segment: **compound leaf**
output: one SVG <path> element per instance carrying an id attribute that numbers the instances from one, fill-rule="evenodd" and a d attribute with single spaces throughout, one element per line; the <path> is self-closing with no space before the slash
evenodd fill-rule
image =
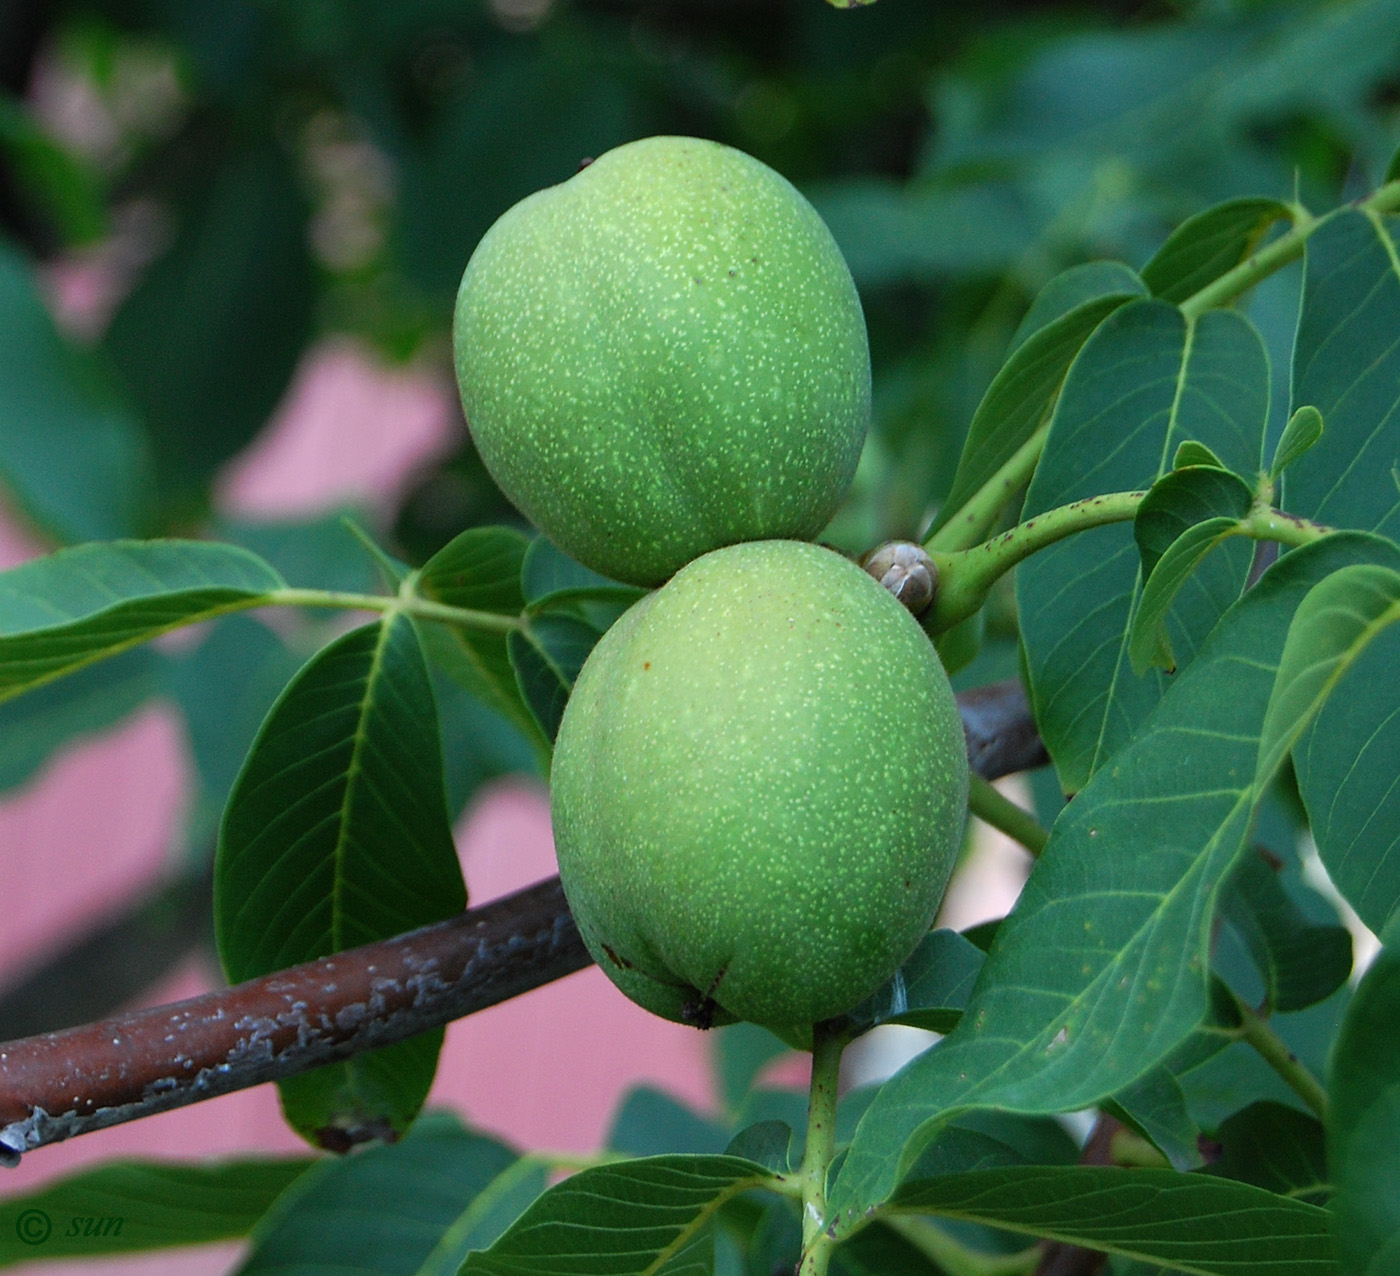
<path id="1" fill-rule="evenodd" d="M 1203 465 L 1182 466 L 1178 465 L 1154 483 L 1139 506 L 1134 521 L 1133 530 L 1141 558 L 1143 580 L 1149 582 L 1160 559 L 1184 533 L 1204 521 L 1220 517 L 1243 518 L 1251 508 L 1253 494 L 1248 484 L 1236 474 L 1219 466 Z"/>
<path id="2" fill-rule="evenodd" d="M 100 731 L 120 721 L 158 692 L 163 661 L 157 652 L 148 648 L 136 648 L 0 704 L 0 792 L 27 781 L 54 753 L 77 737 Z"/>
<path id="3" fill-rule="evenodd" d="M 1222 1121 L 1215 1135 L 1222 1150 L 1208 1172 L 1253 1184 L 1275 1193 L 1323 1205 L 1330 1194 L 1323 1127 L 1315 1117 L 1296 1108 L 1266 1099 L 1251 1104 Z"/>
<path id="4" fill-rule="evenodd" d="M 1174 1169 L 1184 1172 L 1198 1167 L 1203 1163 L 1199 1147 L 1199 1128 L 1190 1114 L 1184 1093 L 1169 1065 L 1158 1066 L 1104 1103 L 1104 1108 L 1150 1141 L 1168 1160 Z"/>
<path id="5" fill-rule="evenodd" d="M 1322 415 L 1316 408 L 1306 405 L 1296 409 L 1289 419 L 1279 440 L 1269 472 L 1271 478 L 1277 481 L 1289 467 L 1316 445 L 1323 435 L 1324 425 Z"/>
<path id="6" fill-rule="evenodd" d="M 1222 916 L 1240 936 L 1262 980 L 1270 1010 L 1286 1013 L 1299 1010 L 1326 999 L 1349 978 L 1353 963 L 1351 934 L 1344 926 L 1312 924 L 1282 884 L 1275 868 L 1260 854 L 1243 856 L 1222 892 L 1220 907 Z"/>
<path id="7" fill-rule="evenodd" d="M 522 696 L 547 739 L 554 740 L 574 682 L 586 658 L 602 634 L 602 630 L 579 615 L 568 612 L 548 612 L 531 618 L 528 628 L 511 631 L 508 641 L 508 649 Z"/>
<path id="8" fill-rule="evenodd" d="M 958 932 L 941 927 L 930 932 L 884 986 L 849 1013 L 854 1027 L 860 1032 L 883 1023 L 896 1023 L 942 1033 L 950 1032 L 960 1018 L 985 959 L 984 953 Z"/>
<path id="9" fill-rule="evenodd" d="M 216 468 L 250 441 L 275 409 L 312 334 L 315 283 L 307 227 L 308 210 L 295 167 L 275 143 L 260 143 L 212 168 L 213 180 L 203 180 L 178 211 L 183 215 L 169 250 L 149 267 L 118 309 L 104 339 L 106 349 L 124 376 L 155 438 L 156 473 L 164 495 L 176 510 L 200 501 L 201 490 Z"/>
<path id="10" fill-rule="evenodd" d="M 1187 529 L 1153 564 L 1152 575 L 1145 584 L 1131 622 L 1128 639 L 1128 653 L 1134 673 L 1142 677 L 1154 666 L 1173 673 L 1178 664 L 1169 635 L 1170 612 L 1177 596 L 1192 578 L 1199 564 L 1218 546 L 1241 533 L 1240 519 L 1223 516 L 1210 518 Z"/>

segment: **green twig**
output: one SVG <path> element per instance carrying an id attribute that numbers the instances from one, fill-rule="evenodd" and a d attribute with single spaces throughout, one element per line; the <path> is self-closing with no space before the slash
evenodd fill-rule
<path id="1" fill-rule="evenodd" d="M 1252 511 L 1243 523 L 1246 534 L 1257 540 L 1271 540 L 1295 547 L 1306 545 L 1333 533 L 1336 529 L 1265 506 Z"/>
<path id="2" fill-rule="evenodd" d="M 796 1276 L 825 1276 L 835 1243 L 827 1227 L 826 1180 L 835 1151 L 835 1132 L 840 1062 L 846 1042 L 843 1025 L 838 1021 L 814 1025 L 814 1042 L 805 1151 L 798 1176 L 802 1191 L 803 1252 Z"/>
<path id="3" fill-rule="evenodd" d="M 1038 1246 L 1010 1254 L 987 1254 L 967 1246 L 928 1218 L 906 1215 L 890 1214 L 880 1220 L 950 1276 L 1028 1276 L 1036 1270 L 1042 1255 Z"/>
<path id="4" fill-rule="evenodd" d="M 1328 1099 L 1325 1090 L 1313 1075 L 1296 1057 L 1263 1016 L 1236 994 L 1235 1000 L 1241 1021 L 1240 1035 L 1321 1120 L 1326 1121 Z"/>
<path id="5" fill-rule="evenodd" d="M 1028 556 L 1070 535 L 1096 526 L 1132 520 L 1146 492 L 1137 491 L 1106 494 L 1078 501 L 1039 514 L 978 547 L 956 552 L 930 552 L 939 572 L 936 600 L 922 622 L 933 633 L 943 632 L 980 610 L 994 582 Z"/>
<path id="6" fill-rule="evenodd" d="M 1038 857 L 1048 841 L 1049 831 L 1029 812 L 1007 798 L 988 781 L 974 774 L 970 776 L 968 804 L 973 815 L 1020 844 L 1034 857 Z"/>

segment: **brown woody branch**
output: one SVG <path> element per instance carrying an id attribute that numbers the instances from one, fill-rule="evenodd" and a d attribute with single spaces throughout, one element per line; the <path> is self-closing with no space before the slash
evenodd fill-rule
<path id="1" fill-rule="evenodd" d="M 324 958 L 182 1002 L 108 1018 L 93 1024 L 0 1044 L 0 1163 L 17 1164 L 20 1153 L 71 1137 L 293 1075 L 416 1035 L 553 981 L 591 964 L 556 877 L 442 923 Z M 989 779 L 1042 765 L 1047 760 L 1021 687 L 1014 681 L 963 693 L 959 698 L 972 768 Z"/>

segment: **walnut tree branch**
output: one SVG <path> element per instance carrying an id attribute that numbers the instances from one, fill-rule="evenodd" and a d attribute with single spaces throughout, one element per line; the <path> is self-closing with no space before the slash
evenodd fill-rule
<path id="1" fill-rule="evenodd" d="M 91 1024 L 0 1044 L 0 1163 L 17 1164 L 20 1153 L 64 1139 L 289 1076 L 411 1037 L 553 981 L 591 964 L 556 878 L 551 879 L 441 923 L 174 1004 L 119 1015 Z M 964 693 L 959 698 L 972 768 L 987 779 L 1042 765 L 1047 760 L 1020 684 L 1013 681 Z"/>

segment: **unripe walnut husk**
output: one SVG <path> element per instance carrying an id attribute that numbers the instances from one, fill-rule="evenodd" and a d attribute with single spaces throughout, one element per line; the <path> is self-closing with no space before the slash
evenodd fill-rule
<path id="1" fill-rule="evenodd" d="M 913 617 L 859 567 L 832 551 L 802 542 L 774 541 L 737 545 L 702 556 L 630 609 L 604 636 L 581 671 L 558 733 L 552 775 L 552 805 L 561 879 L 580 930 L 598 964 L 629 997 L 666 1018 L 695 1023 L 750 1019 L 800 1041 L 813 1024 L 841 1014 L 875 991 L 911 952 L 933 921 L 957 854 L 965 818 L 968 777 L 963 729 L 951 689 L 933 647 Z"/>
<path id="2" fill-rule="evenodd" d="M 694 138 L 656 136 L 610 150 L 560 185 L 535 193 L 506 212 L 484 236 L 466 268 L 458 295 L 454 327 L 455 363 L 465 416 L 484 462 L 506 495 L 562 549 L 604 575 L 645 586 L 659 584 L 692 558 L 723 545 L 766 538 L 813 538 L 827 525 L 853 479 L 870 414 L 870 356 L 860 302 L 843 258 L 824 223 L 800 193 L 772 169 L 733 148 Z"/>

